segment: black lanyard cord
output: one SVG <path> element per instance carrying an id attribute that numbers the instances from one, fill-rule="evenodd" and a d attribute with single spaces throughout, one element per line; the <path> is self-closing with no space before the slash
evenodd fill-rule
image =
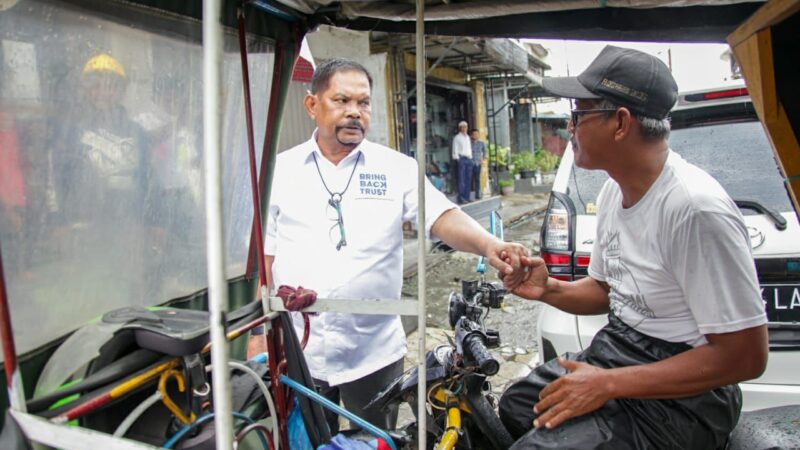
<path id="1" fill-rule="evenodd" d="M 359 150 L 354 166 L 347 183 L 343 190 L 340 192 L 332 192 L 328 187 L 321 173 L 317 160 L 316 156 L 316 152 L 312 153 L 315 165 L 319 175 L 324 187 L 329 194 L 332 200 L 338 203 L 342 199 L 344 194 L 348 189 L 351 182 L 361 156 L 361 152 Z M 338 195 L 338 199 L 334 198 Z"/>

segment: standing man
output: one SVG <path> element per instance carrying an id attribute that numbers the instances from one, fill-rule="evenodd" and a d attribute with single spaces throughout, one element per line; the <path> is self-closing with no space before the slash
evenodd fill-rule
<path id="1" fill-rule="evenodd" d="M 95 277 L 116 290 L 114 306 L 127 304 L 132 299 L 153 294 L 152 290 L 142 293 L 142 286 L 157 290 L 161 277 L 147 278 L 155 273 L 148 264 L 163 236 L 163 229 L 157 225 L 157 216 L 152 207 L 157 203 L 149 201 L 153 185 L 150 142 L 141 126 L 132 120 L 123 102 L 129 82 L 125 67 L 116 59 L 105 52 L 91 57 L 84 65 L 75 99 L 76 105 L 70 112 L 69 120 L 61 120 L 51 136 L 53 151 L 49 185 L 52 190 L 52 201 L 48 201 L 52 219 L 55 223 L 54 238 L 70 247 L 62 251 L 63 263 L 86 268 L 81 275 L 85 277 Z M 79 292 L 89 305 L 96 304 L 107 289 L 99 288 L 90 292 Z M 125 270 L 120 270 L 119 261 L 126 261 Z"/>
<path id="2" fill-rule="evenodd" d="M 318 67 L 313 75 L 311 91 L 303 100 L 309 115 L 318 127 L 308 141 L 278 155 L 267 222 L 266 255 L 270 286 L 302 286 L 315 290 L 321 298 L 365 299 L 370 298 L 400 299 L 402 283 L 402 222 L 415 220 L 417 213 L 417 162 L 394 150 L 369 141 L 365 137 L 370 124 L 372 79 L 366 69 L 357 62 L 341 59 L 334 59 Z M 386 384 L 401 374 L 407 345 L 399 316 L 355 314 L 321 313 L 311 317 L 310 337 L 304 352 L 310 372 L 322 394 L 338 404 L 341 399 L 348 410 L 385 429 L 394 429 L 398 410 L 387 412 L 363 408 Z M 512 277 L 521 277 L 514 269 L 526 251 L 522 246 L 499 241 L 456 207 L 426 179 L 426 223 L 423 232 L 437 236 L 456 249 L 486 256 L 492 265 Z M 293 313 L 298 333 L 303 332 L 303 321 L 299 313 Z M 332 415 L 328 419 L 332 432 L 338 431 L 338 419 Z M 262 335 L 250 351 L 264 343 Z"/>
<path id="3" fill-rule="evenodd" d="M 459 133 L 453 138 L 453 157 L 457 162 L 458 171 L 457 176 L 457 202 L 461 204 L 469 202 L 473 172 L 472 153 L 472 147 L 470 139 L 467 133 L 468 125 L 466 121 L 461 121 L 458 125 Z"/>
<path id="4" fill-rule="evenodd" d="M 639 51 L 607 46 L 580 76 L 569 78 L 545 78 L 543 87 L 558 96 L 577 99 L 570 126 L 576 167 L 606 171 L 610 177 L 599 193 L 596 237 L 587 277 L 571 283 L 550 278 L 541 258 L 523 259 L 530 269 L 526 281 L 512 292 L 527 299 L 536 299 L 573 314 L 608 314 L 609 321 L 584 351 L 548 361 L 506 391 L 500 403 L 500 418 L 517 441 L 513 449 L 568 448 L 658 448 L 713 449 L 723 447 L 741 412 L 741 393 L 737 383 L 760 376 L 765 367 L 768 352 L 766 319 L 755 271 L 748 234 L 740 212 L 723 188 L 710 176 L 668 148 L 669 112 L 677 100 L 677 85 L 663 61 Z"/>
<path id="5" fill-rule="evenodd" d="M 472 151 L 473 172 L 471 186 L 475 191 L 475 199 L 478 200 L 481 198 L 481 173 L 482 163 L 486 156 L 486 146 L 484 142 L 479 140 L 479 131 L 473 128 L 470 132 L 471 147 Z"/>

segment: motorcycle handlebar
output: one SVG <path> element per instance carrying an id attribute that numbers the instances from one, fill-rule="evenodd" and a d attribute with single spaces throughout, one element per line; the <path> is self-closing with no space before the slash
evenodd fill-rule
<path id="1" fill-rule="evenodd" d="M 492 357 L 489 352 L 480 336 L 476 334 L 466 337 L 466 346 L 472 356 L 478 364 L 483 373 L 490 376 L 496 374 L 499 370 L 499 362 Z"/>

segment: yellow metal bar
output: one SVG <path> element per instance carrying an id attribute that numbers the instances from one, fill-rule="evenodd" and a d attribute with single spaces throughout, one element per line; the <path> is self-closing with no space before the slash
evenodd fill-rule
<path id="1" fill-rule="evenodd" d="M 164 372 L 178 366 L 179 359 L 174 359 L 165 363 L 155 367 L 145 372 L 124 382 L 111 390 L 108 394 L 113 398 L 117 398 L 128 393 Z"/>
<path id="2" fill-rule="evenodd" d="M 448 397 L 448 410 L 445 430 L 446 430 L 439 443 L 436 445 L 435 450 L 451 450 L 454 448 L 458 441 L 459 434 L 461 430 L 461 412 L 459 408 L 459 403 L 457 398 L 453 397 Z"/>

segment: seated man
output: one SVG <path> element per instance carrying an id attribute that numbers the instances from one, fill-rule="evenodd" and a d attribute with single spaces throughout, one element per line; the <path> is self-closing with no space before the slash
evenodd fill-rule
<path id="1" fill-rule="evenodd" d="M 517 441 L 512 449 L 573 448 L 588 449 L 669 448 L 692 449 L 720 449 L 737 422 L 741 408 L 740 381 L 758 377 L 764 370 L 768 353 L 766 320 L 746 230 L 740 212 L 719 184 L 711 177 L 668 148 L 669 121 L 666 116 L 677 100 L 677 86 L 667 66 L 656 58 L 637 51 L 607 46 L 579 77 L 545 79 L 544 87 L 557 96 L 577 99 L 570 126 L 576 166 L 606 171 L 610 176 L 598 198 L 597 232 L 588 277 L 571 283 L 550 278 L 543 260 L 522 258 L 529 269 L 527 280 L 512 292 L 527 299 L 536 299 L 573 314 L 609 314 L 609 322 L 583 352 L 549 361 L 507 389 L 500 403 L 500 418 Z"/>

